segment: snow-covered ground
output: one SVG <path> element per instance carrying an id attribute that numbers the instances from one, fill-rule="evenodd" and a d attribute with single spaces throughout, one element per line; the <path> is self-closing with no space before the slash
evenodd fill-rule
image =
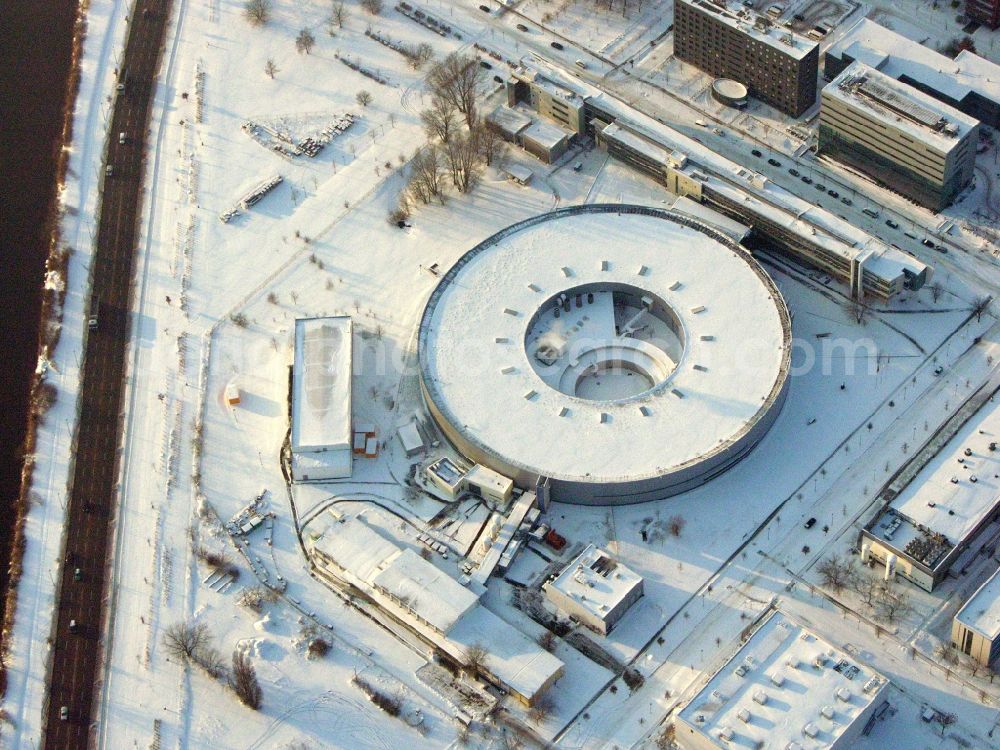
<path id="1" fill-rule="evenodd" d="M 404 230 L 386 221 L 404 184 L 404 165 L 424 139 L 417 114 L 427 101 L 418 71 L 365 30 L 408 44 L 430 42 L 439 57 L 478 41 L 514 58 L 528 43 L 497 26 L 515 23 L 468 7 L 435 2 L 423 9 L 448 21 L 462 38 L 438 36 L 390 8 L 373 18 L 350 2 L 344 28 L 328 28 L 328 2 L 277 3 L 271 22 L 259 29 L 245 23 L 240 0 L 176 1 L 148 141 L 148 181 L 136 297 L 107 656 L 98 717 L 98 746 L 444 748 L 463 736 L 452 704 L 416 674 L 427 660 L 308 574 L 297 528 L 331 507 L 375 508 L 390 535 L 429 524 L 442 505 L 402 484 L 411 464 L 394 437 L 397 424 L 422 408 L 414 371 L 416 323 L 436 280 L 430 267 L 445 269 L 477 242 L 522 218 L 583 201 L 669 205 L 673 197 L 597 149 L 572 157 L 579 170 L 541 164 L 519 151 L 511 156 L 536 174 L 530 186 L 519 187 L 489 168 L 472 193 L 418 208 Z M 548 519 L 570 542 L 561 559 L 589 541 L 604 547 L 645 578 L 645 596 L 602 645 L 646 679 L 636 692 L 562 640 L 554 653 L 568 665 L 549 716 L 531 728 L 562 747 L 630 746 L 651 737 L 669 710 L 713 666 L 720 650 L 772 599 L 837 644 L 851 644 L 894 682 L 894 715 L 880 723 L 864 747 L 888 747 L 885 737 L 906 736 L 910 747 L 933 747 L 940 737 L 913 718 L 924 703 L 957 714 L 950 731 L 985 748 L 993 711 L 962 681 L 943 685 L 926 661 L 906 656 L 908 642 L 933 652 L 921 633 L 946 621 L 934 599 L 921 601 L 909 629 L 891 637 L 832 616 L 833 605 L 795 582 L 830 550 L 844 550 L 881 483 L 994 369 L 1000 347 L 993 317 L 969 318 L 973 299 L 1000 281 L 1000 272 L 976 254 L 926 257 L 938 267 L 939 289 L 910 294 L 856 322 L 842 286 L 822 274 L 764 259 L 793 313 L 794 369 L 790 395 L 774 428 L 750 456 L 710 484 L 667 501 L 609 509 L 556 505 Z M 12 748 L 39 742 L 46 662 L 84 327 L 82 320 L 107 104 L 125 25 L 123 4 L 92 2 L 62 229 L 73 254 L 63 335 L 52 368 L 60 396 L 39 434 L 33 507 L 4 707 L 13 724 L 2 740 Z M 287 491 L 278 457 L 288 426 L 288 369 L 296 317 L 349 314 L 355 322 L 354 420 L 377 426 L 379 458 L 356 458 L 352 479 Z M 546 23 L 547 4 L 528 2 L 518 10 L 619 62 L 664 29 L 670 3 L 646 2 L 625 19 L 589 13 L 587 4 L 567 4 Z M 238 649 L 254 660 L 265 693 L 261 712 L 246 710 L 222 683 L 172 660 L 162 644 L 165 630 L 182 620 L 205 623 L 224 662 Z M 356 121 L 315 157 L 282 157 L 252 138 L 244 122 L 310 136 L 349 112 Z M 221 525 L 264 490 L 273 525 L 253 531 L 239 553 Z M 620 80 L 615 85 L 668 115 L 677 128 L 712 139 L 678 100 Z M 515 585 L 494 578 L 483 602 L 522 632 L 536 638 L 542 629 L 510 605 Z M 420 728 L 384 714 L 350 683 L 355 674 L 402 698 L 404 718 L 422 717 Z M 553 550 L 524 551 L 507 577 L 521 586 L 538 583 Z M 239 602 L 261 575 L 288 583 L 283 595 L 254 611 Z M 277 174 L 284 180 L 257 204 L 225 224 L 218 218 L 258 184 Z M 460 555 L 486 517 L 481 510 L 440 536 Z M 198 554 L 225 554 L 239 574 L 229 585 L 212 575 Z M 732 132 L 710 143 L 746 163 L 750 146 Z M 317 42 L 309 55 L 296 53 L 294 41 L 301 28 L 311 28 Z M 305 649 L 318 636 L 333 645 L 326 657 L 309 658 Z M 228 384 L 239 386 L 242 402 L 233 408 L 223 398 Z M 803 519 L 819 518 L 803 555 Z M 472 745 L 500 744 L 499 736 L 480 731 Z M 342 63 L 343 58 L 372 72 L 384 85 Z M 668 532 L 675 515 L 685 520 L 679 537 Z M 374 98 L 366 107 L 355 98 L 363 88 Z"/>

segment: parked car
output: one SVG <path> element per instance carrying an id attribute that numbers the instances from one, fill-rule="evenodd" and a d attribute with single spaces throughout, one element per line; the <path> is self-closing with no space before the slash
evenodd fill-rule
<path id="1" fill-rule="evenodd" d="M 790 168 L 789 170 L 789 174 L 794 177 L 798 177 L 800 176 L 800 172 L 796 169 L 794 168 Z"/>
<path id="2" fill-rule="evenodd" d="M 780 167 L 781 163 L 777 160 L 773 158 L 769 158 L 768 160 L 768 164 L 775 167 Z"/>
<path id="3" fill-rule="evenodd" d="M 888 219 L 884 222 L 888 227 L 895 230 L 899 228 L 899 224 L 893 220 L 892 219 Z"/>
<path id="4" fill-rule="evenodd" d="M 500 76 L 496 74 L 493 78 L 493 79 L 496 83 L 500 83 L 500 84 L 504 83 L 504 79 Z"/>
<path id="5" fill-rule="evenodd" d="M 550 46 L 555 49 L 558 50 L 562 51 L 565 47 L 559 42 L 555 41 L 551 41 Z"/>
<path id="6" fill-rule="evenodd" d="M 757 149 L 753 149 L 751 152 L 753 156 L 759 158 L 763 155 L 761 151 Z"/>
<path id="7" fill-rule="evenodd" d="M 484 60 L 480 60 L 479 65 L 483 68 L 488 69 L 492 69 L 492 65 L 488 62 Z"/>
<path id="8" fill-rule="evenodd" d="M 564 548 L 567 542 L 567 540 L 561 535 L 557 533 L 554 529 L 550 529 L 546 534 L 544 538 L 545 543 L 552 548 L 558 551 Z"/>
<path id="9" fill-rule="evenodd" d="M 113 164 L 112 166 L 110 164 L 106 166 L 105 173 L 107 177 L 109 177 L 113 176 L 114 172 Z"/>
<path id="10" fill-rule="evenodd" d="M 935 243 L 928 238 L 923 238 L 925 239 L 921 240 L 922 244 L 927 247 L 933 248 L 935 247 Z"/>
<path id="11" fill-rule="evenodd" d="M 815 189 L 820 192 L 825 192 L 826 188 L 825 187 L 822 183 L 816 183 L 814 186 Z"/>
<path id="12" fill-rule="evenodd" d="M 831 189 L 827 191 L 827 194 L 831 197 L 835 198 L 839 198 L 839 192 Z"/>
<path id="13" fill-rule="evenodd" d="M 849 198 L 847 197 L 843 197 L 840 199 L 842 203 L 849 206 L 853 205 L 853 201 Z"/>
<path id="14" fill-rule="evenodd" d="M 807 175 L 802 175 L 800 179 L 803 183 L 808 184 L 812 184 L 813 181 L 812 178 Z"/>
<path id="15" fill-rule="evenodd" d="M 78 567 L 74 569 L 74 581 L 78 582 L 82 580 L 82 573 L 81 569 Z"/>
<path id="16" fill-rule="evenodd" d="M 873 218 L 879 218 L 879 213 L 877 210 L 870 208 L 865 208 L 861 210 L 865 214 Z"/>
<path id="17" fill-rule="evenodd" d="M 69 710 L 67 706 L 63 705 L 60 709 L 59 717 L 61 721 L 67 721 L 69 717 Z"/>
<path id="18" fill-rule="evenodd" d="M 528 32 L 529 30 L 527 26 L 519 22 L 516 26 L 517 30 L 521 31 L 522 32 Z"/>
<path id="19" fill-rule="evenodd" d="M 817 520 L 815 517 L 811 517 L 805 522 L 804 526 L 806 529 L 810 529 L 816 524 Z"/>
<path id="20" fill-rule="evenodd" d="M 488 6 L 484 5 L 479 5 L 479 9 L 484 12 L 489 13 L 491 12 L 491 10 Z"/>

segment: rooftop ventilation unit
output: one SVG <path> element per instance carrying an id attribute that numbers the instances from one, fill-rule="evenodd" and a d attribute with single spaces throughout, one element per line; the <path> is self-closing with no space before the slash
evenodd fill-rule
<path id="1" fill-rule="evenodd" d="M 773 673 L 770 677 L 771 682 L 777 687 L 781 687 L 784 683 L 785 679 L 782 674 L 778 673 Z"/>
<path id="2" fill-rule="evenodd" d="M 820 731 L 817 725 L 812 722 L 810 722 L 805 725 L 803 729 L 803 733 L 807 736 L 811 738 L 816 738 Z"/>
<path id="3" fill-rule="evenodd" d="M 751 714 L 749 710 L 745 708 L 741 708 L 737 713 L 738 718 L 745 723 L 749 723 L 751 720 Z"/>
<path id="4" fill-rule="evenodd" d="M 760 705 L 766 705 L 768 700 L 768 695 L 762 690 L 757 690 L 753 695 L 753 700 Z"/>
<path id="5" fill-rule="evenodd" d="M 786 665 L 792 669 L 798 669 L 800 665 L 800 662 L 798 658 L 794 656 L 790 656 L 786 661 Z"/>
<path id="6" fill-rule="evenodd" d="M 833 707 L 828 705 L 821 708 L 821 713 L 826 719 L 833 720 L 835 712 Z"/>
<path id="7" fill-rule="evenodd" d="M 841 701 L 846 703 L 850 703 L 852 695 L 851 691 L 847 687 L 842 687 L 837 689 L 836 694 L 837 698 Z"/>
<path id="8" fill-rule="evenodd" d="M 863 688 L 865 693 L 869 693 L 875 690 L 880 686 L 881 682 L 878 677 L 872 676 L 865 684 Z"/>
<path id="9" fill-rule="evenodd" d="M 734 731 L 730 727 L 726 726 L 721 728 L 718 733 L 719 738 L 724 741 L 732 741 L 735 735 Z"/>

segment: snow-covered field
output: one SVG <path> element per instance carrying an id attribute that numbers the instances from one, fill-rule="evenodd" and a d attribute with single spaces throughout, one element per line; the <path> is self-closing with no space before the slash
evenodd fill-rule
<path id="1" fill-rule="evenodd" d="M 427 524 L 442 507 L 402 484 L 411 464 L 394 437 L 398 422 L 422 409 L 414 371 L 416 323 L 436 280 L 429 267 L 447 268 L 475 243 L 519 219 L 580 202 L 670 203 L 673 197 L 597 149 L 576 154 L 579 170 L 545 166 L 518 151 L 511 158 L 536 173 L 530 186 L 519 187 L 490 168 L 472 193 L 418 208 L 404 230 L 386 221 L 404 185 L 405 164 L 424 139 L 418 116 L 428 97 L 404 57 L 365 34 L 368 29 L 405 44 L 431 43 L 439 57 L 480 40 L 516 56 L 516 42 L 496 34 L 477 8 L 436 3 L 424 9 L 450 21 L 462 39 L 438 36 L 388 7 L 376 18 L 349 2 L 344 27 L 330 27 L 328 2 L 277 3 L 270 24 L 254 29 L 245 22 L 239 0 L 176 1 L 148 141 L 148 183 L 136 295 L 109 634 L 97 727 L 98 747 L 341 748 L 447 747 L 463 736 L 453 705 L 416 674 L 427 660 L 309 575 L 297 529 L 330 506 L 378 509 L 385 524 Z M 670 500 L 611 509 L 556 505 L 548 519 L 571 542 L 561 559 L 590 541 L 606 548 L 645 578 L 645 596 L 602 644 L 614 657 L 637 668 L 647 683 L 633 693 L 609 671 L 560 641 L 555 654 L 567 664 L 550 714 L 531 729 L 562 747 L 632 746 L 652 737 L 663 717 L 772 597 L 836 643 L 855 643 L 895 683 L 894 713 L 862 746 L 893 747 L 887 737 L 906 735 L 917 748 L 941 739 L 914 718 L 924 702 L 960 716 L 952 732 L 984 742 L 990 710 L 960 684 L 926 687 L 928 669 L 851 621 L 831 618 L 832 607 L 802 586 L 786 588 L 792 574 L 805 576 L 825 551 L 846 546 L 857 520 L 886 478 L 973 389 L 994 374 L 997 334 L 991 315 L 970 319 L 969 306 L 997 271 L 978 272 L 976 255 L 938 259 L 940 290 L 926 288 L 855 320 L 843 288 L 823 274 L 765 259 L 793 314 L 793 379 L 788 399 L 772 431 L 747 459 L 709 484 Z M 87 276 L 108 94 L 125 29 L 123 4 L 92 2 L 62 234 L 73 249 L 63 336 L 52 368 L 60 395 L 39 436 L 33 507 L 5 707 L 12 725 L 2 739 L 9 748 L 38 744 L 67 471 L 70 460 Z M 288 427 L 288 369 L 296 317 L 351 314 L 355 325 L 354 420 L 377 426 L 380 456 L 356 459 L 351 480 L 287 490 L 278 458 Z M 169 657 L 162 636 L 181 621 L 205 623 L 224 662 L 234 650 L 251 656 L 265 697 L 259 713 L 241 706 L 223 683 Z M 553 28 L 608 56 L 619 56 L 661 32 L 670 4 L 649 2 L 630 19 L 605 22 L 571 3 L 549 20 Z M 310 137 L 349 113 L 355 121 L 315 157 L 278 155 L 250 136 L 244 123 Z M 264 490 L 274 526 L 251 533 L 241 554 L 220 526 Z M 541 628 L 510 605 L 515 585 L 494 578 L 484 603 L 532 638 Z M 419 728 L 380 712 L 351 681 L 355 674 L 402 698 L 404 718 L 422 717 Z M 261 574 L 288 583 L 283 595 L 253 611 L 239 601 Z M 224 223 L 218 218 L 258 184 L 278 174 L 283 181 L 257 204 Z M 525 551 L 507 576 L 520 585 L 537 583 L 546 565 L 537 552 Z M 227 585 L 198 560 L 207 553 L 228 557 L 238 577 Z M 812 551 L 803 556 L 801 522 L 812 514 L 830 531 L 811 530 Z M 309 54 L 295 52 L 295 36 L 310 28 L 317 42 Z M 307 645 L 319 636 L 332 644 L 327 656 L 309 658 Z M 481 729 L 470 744 L 503 746 L 502 737 Z M 452 530 L 453 550 L 473 543 L 469 527 Z M 240 387 L 241 404 L 231 407 L 223 397 L 230 383 Z M 520 11 L 541 17 L 549 4 L 528 2 Z M 345 58 L 386 82 L 381 84 L 342 63 Z M 678 537 L 667 530 L 675 515 L 685 521 Z M 365 107 L 355 97 L 362 88 L 373 96 Z"/>

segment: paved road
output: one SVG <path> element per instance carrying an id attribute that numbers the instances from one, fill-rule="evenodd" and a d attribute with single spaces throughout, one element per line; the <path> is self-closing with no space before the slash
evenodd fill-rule
<path id="1" fill-rule="evenodd" d="M 100 635 L 104 614 L 107 556 L 119 466 L 118 453 L 129 331 L 128 322 L 144 171 L 144 146 L 160 57 L 171 0 L 136 0 L 121 69 L 127 71 L 125 91 L 118 94 L 112 114 L 107 160 L 114 174 L 104 176 L 100 219 L 92 269 L 91 316 L 96 305 L 99 327 L 88 335 L 82 378 L 80 428 L 67 517 L 68 530 L 50 675 L 43 747 L 58 750 L 88 747 L 99 669 Z M 67 718 L 60 716 L 65 706 Z M 125 133 L 124 144 L 118 134 Z"/>

